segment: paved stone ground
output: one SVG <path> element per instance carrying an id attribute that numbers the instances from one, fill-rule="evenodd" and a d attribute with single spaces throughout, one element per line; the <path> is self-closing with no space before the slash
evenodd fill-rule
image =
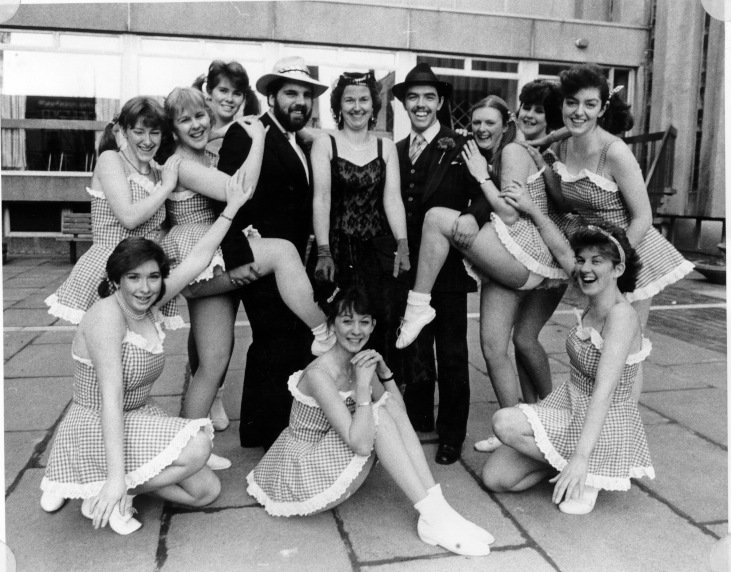
<path id="1" fill-rule="evenodd" d="M 584 517 L 563 516 L 551 502 L 548 482 L 520 494 L 490 494 L 480 486 L 479 475 L 486 456 L 472 450 L 473 442 L 490 434 L 490 417 L 497 407 L 479 347 L 476 296 L 471 296 L 469 329 L 472 397 L 469 431 L 462 461 L 448 467 L 432 465 L 448 500 L 460 512 L 492 532 L 497 540 L 490 557 L 464 558 L 425 544 L 416 537 L 416 513 L 378 465 L 361 490 L 337 509 L 309 518 L 271 518 L 245 491 L 245 476 L 255 465 L 263 452 L 238 447 L 236 420 L 250 329 L 244 324 L 236 328 L 236 350 L 228 376 L 227 409 L 234 420 L 230 428 L 215 438 L 215 451 L 234 460 L 233 468 L 219 473 L 224 491 L 213 505 L 201 510 L 185 510 L 146 496 L 134 500 L 143 528 L 132 536 L 120 537 L 108 529 L 97 531 L 79 514 L 80 501 L 72 501 L 56 514 L 48 515 L 39 508 L 39 487 L 55 430 L 71 400 L 73 367 L 69 351 L 74 329 L 47 314 L 42 301 L 63 281 L 71 266 L 58 260 L 15 259 L 3 267 L 5 398 L 5 477 L 7 542 L 15 553 L 19 571 L 71 570 L 86 571 L 216 571 L 220 570 L 430 572 L 493 570 L 574 572 L 654 570 L 692 572 L 710 570 L 709 553 L 717 540 L 728 533 L 727 490 L 727 389 L 725 288 L 708 284 L 696 273 L 657 297 L 649 324 L 654 350 L 646 364 L 641 409 L 658 478 L 635 482 L 630 492 L 601 492 L 595 511 Z M 153 392 L 161 406 L 177 414 L 187 378 L 186 330 L 171 333 L 166 341 L 167 365 Z M 569 366 L 563 343 L 574 319 L 569 310 L 579 297 L 571 291 L 542 334 L 557 384 L 568 378 Z M 430 460 L 436 450 L 436 434 L 420 435 Z"/>

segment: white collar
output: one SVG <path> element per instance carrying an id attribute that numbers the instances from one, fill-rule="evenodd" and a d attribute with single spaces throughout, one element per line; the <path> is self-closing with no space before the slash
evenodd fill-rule
<path id="1" fill-rule="evenodd" d="M 421 134 L 425 139 L 427 144 L 430 144 L 440 131 L 441 127 L 439 121 L 437 121 L 423 132 Z M 409 143 L 411 143 L 418 133 L 412 130 L 410 136 Z"/>

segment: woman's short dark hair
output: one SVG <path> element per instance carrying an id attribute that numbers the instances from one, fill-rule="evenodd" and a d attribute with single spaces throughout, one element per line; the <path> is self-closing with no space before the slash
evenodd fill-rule
<path id="1" fill-rule="evenodd" d="M 332 297 L 332 301 L 325 304 L 323 309 L 327 316 L 327 325 L 331 327 L 337 317 L 345 313 L 357 313 L 363 315 L 372 315 L 371 304 L 369 297 L 365 290 L 359 286 L 351 286 L 342 290 L 338 289 Z"/>
<path id="2" fill-rule="evenodd" d="M 621 256 L 616 244 L 608 237 L 611 236 L 618 242 L 625 254 L 625 272 L 618 278 L 617 285 L 621 293 L 631 292 L 635 290 L 637 277 L 642 265 L 635 250 L 628 241 L 625 231 L 620 228 L 609 225 L 591 225 L 581 227 L 569 237 L 569 241 L 572 248 L 577 255 L 584 248 L 595 248 L 604 256 L 611 260 L 614 266 L 621 262 Z"/>
<path id="3" fill-rule="evenodd" d="M 127 101 L 122 108 L 118 116 L 110 121 L 105 128 L 99 143 L 98 153 L 100 154 L 108 150 L 118 151 L 113 129 L 115 122 L 123 130 L 134 127 L 141 118 L 143 126 L 150 128 L 157 128 L 164 130 L 165 124 L 163 108 L 159 102 L 154 98 L 147 96 L 136 96 Z"/>
<path id="4" fill-rule="evenodd" d="M 524 85 L 519 96 L 519 100 L 521 107 L 527 105 L 535 106 L 539 105 L 544 107 L 549 132 L 563 127 L 563 122 L 561 108 L 561 92 L 558 85 L 554 82 L 542 79 L 538 79 Z"/>
<path id="5" fill-rule="evenodd" d="M 119 243 L 108 259 L 106 265 L 107 277 L 99 284 L 98 291 L 100 297 L 105 298 L 113 293 L 112 286 L 120 283 L 122 276 L 126 273 L 151 260 L 157 262 L 163 279 L 168 278 L 170 270 L 170 264 L 167 256 L 159 244 L 151 240 L 135 236 L 126 238 Z M 160 300 L 165 294 L 165 284 L 163 280 L 161 290 L 156 302 Z"/>
<path id="6" fill-rule="evenodd" d="M 562 97 L 574 96 L 580 89 L 596 88 L 599 92 L 602 106 L 606 106 L 604 114 L 598 121 L 599 125 L 610 133 L 616 135 L 632 129 L 635 121 L 630 111 L 630 106 L 622 97 L 622 92 L 615 93 L 609 99 L 610 91 L 608 83 L 601 67 L 595 64 L 580 64 L 563 71 L 559 75 Z"/>
<path id="7" fill-rule="evenodd" d="M 243 111 L 244 115 L 260 114 L 260 107 L 258 99 L 251 88 L 248 74 L 243 66 L 238 61 L 232 61 L 227 63 L 221 60 L 215 60 L 210 64 L 208 74 L 199 76 L 191 86 L 202 91 L 205 83 L 205 90 L 210 94 L 215 87 L 218 86 L 222 79 L 227 79 L 236 90 L 240 90 L 244 95 Z"/>
<path id="8" fill-rule="evenodd" d="M 506 102 L 501 98 L 495 95 L 490 95 L 476 103 L 469 111 L 470 121 L 475 112 L 480 109 L 487 108 L 491 108 L 495 109 L 500 113 L 503 124 L 507 128 L 503 135 L 497 148 L 493 153 L 489 161 L 492 168 L 492 175 L 497 182 L 495 186 L 499 186 L 501 167 L 501 154 L 506 145 L 514 141 L 517 135 L 517 126 L 515 120 L 510 111 Z"/>
<path id="9" fill-rule="evenodd" d="M 342 106 L 342 97 L 346 88 L 350 85 L 363 85 L 368 87 L 372 99 L 373 105 L 372 114 L 368 124 L 368 129 L 374 129 L 377 122 L 377 119 L 382 107 L 382 103 L 380 95 L 382 88 L 380 82 L 376 81 L 372 73 L 364 74 L 349 72 L 345 72 L 340 76 L 335 84 L 332 88 L 330 98 L 331 111 L 339 130 L 343 130 L 344 122 L 341 112 Z M 352 82 L 352 78 L 369 76 L 361 83 Z"/>

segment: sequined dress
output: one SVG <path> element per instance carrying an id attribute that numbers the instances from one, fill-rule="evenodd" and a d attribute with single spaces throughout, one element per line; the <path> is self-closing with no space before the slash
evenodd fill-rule
<path id="1" fill-rule="evenodd" d="M 597 371 L 604 343 L 600 333 L 592 328 L 582 326 L 581 315 L 577 314 L 578 324 L 570 331 L 566 344 L 571 366 L 570 379 L 564 383 L 538 404 L 518 404 L 533 429 L 536 444 L 550 464 L 559 471 L 563 470 L 575 449 L 582 431 L 588 406 L 595 386 Z M 607 490 L 629 490 L 630 478 L 655 477 L 644 429 L 636 403 L 632 397 L 632 389 L 641 363 L 651 352 L 651 342 L 643 337 L 641 350 L 628 356 L 618 384 L 612 396 L 610 407 L 598 440 L 590 456 L 586 485 Z"/>
<path id="2" fill-rule="evenodd" d="M 162 372 L 165 360 L 163 350 L 164 335 L 160 323 L 155 321 L 160 341 L 151 345 L 146 338 L 128 329 L 122 344 L 123 403 L 125 477 L 127 488 L 131 489 L 149 480 L 175 461 L 189 440 L 202 428 L 212 440 L 213 430 L 209 419 L 185 419 L 171 416 L 156 405 L 149 397 L 153 384 Z M 75 364 L 73 401 L 60 426 L 52 448 L 41 489 L 65 498 L 88 498 L 96 496 L 106 482 L 107 474 L 106 456 L 101 421 L 101 396 L 96 371 L 91 361 L 72 354 Z"/>
<path id="3" fill-rule="evenodd" d="M 165 219 L 165 210 L 163 206 L 146 221 L 135 228 L 130 230 L 122 226 L 109 205 L 103 191 L 87 188 L 87 192 L 91 197 L 91 212 L 93 243 L 87 252 L 79 258 L 69 276 L 54 294 L 48 297 L 45 302 L 49 307 L 48 313 L 75 324 L 79 323 L 88 309 L 100 299 L 97 289 L 100 283 L 106 276 L 106 263 L 112 252 L 123 239 L 133 236 L 138 236 L 159 242 L 161 233 L 160 227 Z M 122 160 L 133 204 L 159 191 L 160 178 L 160 168 L 156 163 L 150 162 L 155 183 L 130 168 L 126 160 Z M 184 326 L 184 322 L 178 311 L 175 297 L 161 308 L 166 329 L 176 329 Z"/>
<path id="4" fill-rule="evenodd" d="M 288 387 L 294 398 L 288 427 L 282 433 L 255 468 L 247 476 L 248 487 L 247 492 L 263 505 L 266 511 L 273 516 L 307 515 L 317 511 L 340 498 L 364 468 L 370 456 L 356 455 L 334 429 L 314 398 L 303 394 L 296 386 L 308 369 L 320 369 L 333 379 L 334 375 L 323 366 L 313 362 L 306 370 L 295 372 L 288 380 Z M 356 405 L 351 391 L 339 393 L 352 415 L 355 411 Z M 373 415 L 377 427 L 380 410 L 389 396 L 387 391 L 373 406 Z"/>

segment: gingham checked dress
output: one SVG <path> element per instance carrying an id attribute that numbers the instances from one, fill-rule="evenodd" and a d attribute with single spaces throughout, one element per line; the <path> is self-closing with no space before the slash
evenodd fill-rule
<path id="1" fill-rule="evenodd" d="M 163 240 L 162 245 L 171 260 L 171 269 L 178 265 L 190 252 L 197 243 L 205 234 L 216 220 L 216 216 L 211 199 L 186 188 L 179 184 L 166 201 L 166 208 L 169 220 L 172 227 Z M 215 252 L 211 261 L 205 270 L 195 278 L 193 282 L 211 279 L 218 273 L 225 270 L 225 264 L 220 246 Z M 215 168 L 218 159 L 216 155 L 206 151 L 206 155 L 210 168 Z"/>
<path id="2" fill-rule="evenodd" d="M 577 312 L 578 323 L 570 332 L 566 344 L 571 366 L 570 379 L 555 390 L 544 400 L 537 404 L 518 404 L 533 429 L 536 444 L 550 464 L 559 471 L 563 470 L 574 451 L 582 431 L 588 406 L 595 386 L 597 370 L 604 342 L 600 333 L 590 327 L 582 327 L 581 314 Z M 651 352 L 651 342 L 643 337 L 641 350 L 628 356 L 618 384 L 614 392 L 608 413 L 599 437 L 590 457 L 586 485 L 607 490 L 629 490 L 631 478 L 656 477 L 651 461 L 645 433 L 636 403 L 631 395 L 633 386 L 640 364 Z"/>
<path id="3" fill-rule="evenodd" d="M 210 419 L 185 419 L 171 416 L 152 402 L 149 396 L 153 384 L 162 372 L 164 365 L 163 341 L 165 337 L 159 322 L 155 321 L 160 341 L 151 346 L 146 338 L 128 329 L 122 344 L 123 406 L 125 479 L 128 490 L 136 487 L 157 475 L 177 458 L 189 440 L 202 428 L 212 440 L 213 431 Z M 101 422 L 101 410 L 102 404 L 97 375 L 91 360 L 72 354 L 75 364 L 73 403 L 61 423 L 52 449 L 41 489 L 65 498 L 89 498 L 98 495 L 107 478 L 106 457 Z"/>
<path id="4" fill-rule="evenodd" d="M 594 224 L 609 223 L 626 230 L 631 220 L 629 211 L 617 184 L 603 177 L 603 170 L 609 146 L 618 139 L 614 138 L 607 142 L 602 150 L 596 173 L 583 168 L 577 175 L 569 173 L 564 163 L 559 160 L 554 163 L 553 168 L 560 178 L 563 196 L 580 215 L 575 226 L 566 230 L 568 235 L 581 224 Z M 657 294 L 667 286 L 681 279 L 693 269 L 694 265 L 683 257 L 654 227 L 650 228 L 636 250 L 642 264 L 634 292 L 624 293 L 629 302 L 650 298 Z M 560 159 L 566 156 L 567 140 L 563 140 L 560 147 Z"/>
<path id="5" fill-rule="evenodd" d="M 50 314 L 75 324 L 79 323 L 88 309 L 100 299 L 97 289 L 100 283 L 106 276 L 106 264 L 109 257 L 118 244 L 124 239 L 131 236 L 140 236 L 158 242 L 160 238 L 160 226 L 165 219 L 165 210 L 162 206 L 151 218 L 132 230 L 125 229 L 113 213 L 102 191 L 89 188 L 85 189 L 91 196 L 91 211 L 93 243 L 87 252 L 79 258 L 70 275 L 57 291 L 45 300 Z M 155 183 L 129 168 L 127 161 L 122 159 L 133 203 L 139 201 L 158 190 L 160 179 L 160 168 L 156 163 L 150 162 Z M 167 329 L 175 329 L 183 326 L 184 322 L 178 311 L 175 297 L 160 309 Z"/>
<path id="6" fill-rule="evenodd" d="M 288 381 L 288 387 L 294 398 L 288 427 L 282 433 L 256 467 L 247 476 L 248 487 L 246 491 L 261 504 L 271 516 L 308 515 L 339 499 L 362 470 L 370 456 L 363 456 L 355 454 L 332 427 L 315 399 L 300 392 L 297 385 L 308 369 L 319 369 L 334 377 L 326 368 L 314 362 L 306 369 L 292 374 Z M 355 411 L 356 405 L 351 391 L 339 393 L 352 415 Z M 379 411 L 389 396 L 387 391 L 373 406 L 373 416 L 377 427 Z"/>

